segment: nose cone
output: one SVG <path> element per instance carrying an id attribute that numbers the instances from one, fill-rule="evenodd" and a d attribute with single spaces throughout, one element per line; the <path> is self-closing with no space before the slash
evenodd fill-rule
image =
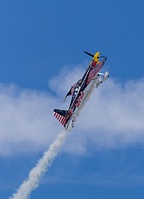
<path id="1" fill-rule="evenodd" d="M 100 61 L 98 60 L 100 56 L 100 52 L 96 52 L 93 58 L 94 61 L 98 63 Z"/>
<path id="2" fill-rule="evenodd" d="M 95 56 L 98 58 L 100 57 L 100 52 L 96 52 Z"/>
<path id="3" fill-rule="evenodd" d="M 96 52 L 93 59 L 94 59 L 94 60 L 99 58 L 100 56 L 100 52 Z"/>

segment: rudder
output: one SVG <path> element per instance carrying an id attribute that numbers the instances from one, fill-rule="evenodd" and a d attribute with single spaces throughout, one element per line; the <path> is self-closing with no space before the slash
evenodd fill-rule
<path id="1" fill-rule="evenodd" d="M 68 112 L 67 110 L 55 109 L 54 108 L 54 113 L 53 114 L 60 123 L 61 123 L 64 127 L 67 121 L 66 117 Z"/>

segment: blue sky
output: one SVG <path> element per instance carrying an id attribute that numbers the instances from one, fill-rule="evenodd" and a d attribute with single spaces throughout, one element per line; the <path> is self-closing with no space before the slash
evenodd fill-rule
<path id="1" fill-rule="evenodd" d="M 109 58 L 102 71 L 109 70 L 110 78 L 96 90 L 78 119 L 74 129 L 68 136 L 65 143 L 54 162 L 52 166 L 41 181 L 39 187 L 32 193 L 31 198 L 51 198 L 55 199 L 60 198 L 81 198 L 85 199 L 90 198 L 106 199 L 137 198 L 144 198 L 144 133 L 144 126 L 143 122 L 144 112 L 143 92 L 144 86 L 144 65 L 143 61 L 144 53 L 144 4 L 143 0 L 129 0 L 125 1 L 103 0 L 74 0 L 70 1 L 62 0 L 36 0 L 14 1 L 0 0 L 0 7 L 0 120 L 0 197 L 6 199 L 13 194 L 27 177 L 29 172 L 35 165 L 37 161 L 53 141 L 62 128 L 52 115 L 53 108 L 67 107 L 68 103 L 63 104 L 62 100 L 70 86 L 83 74 L 91 58 L 83 53 L 84 50 L 94 53 L 98 51 Z"/>

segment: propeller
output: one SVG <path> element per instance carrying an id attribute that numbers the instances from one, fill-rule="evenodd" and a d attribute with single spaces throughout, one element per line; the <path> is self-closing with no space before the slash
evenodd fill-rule
<path id="1" fill-rule="evenodd" d="M 83 52 L 92 57 L 94 57 L 94 55 L 86 51 Z"/>
<path id="2" fill-rule="evenodd" d="M 94 55 L 86 51 L 83 52 L 92 57 L 94 57 Z M 104 56 L 100 56 L 97 58 L 102 58 L 106 59 L 108 58 Z"/>

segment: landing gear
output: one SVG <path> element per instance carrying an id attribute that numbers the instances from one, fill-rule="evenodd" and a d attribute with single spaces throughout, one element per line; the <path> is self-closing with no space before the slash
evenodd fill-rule
<path id="1" fill-rule="evenodd" d="M 74 128 L 74 119 L 72 119 L 72 128 Z"/>

